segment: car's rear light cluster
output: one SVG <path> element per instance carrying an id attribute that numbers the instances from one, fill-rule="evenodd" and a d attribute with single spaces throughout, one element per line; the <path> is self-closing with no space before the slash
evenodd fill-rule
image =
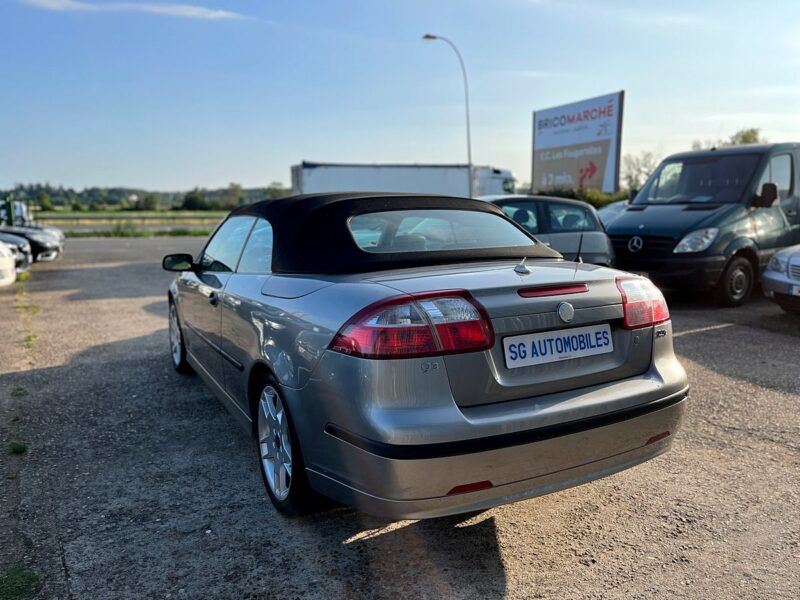
<path id="1" fill-rule="evenodd" d="M 616 284 L 621 294 L 624 314 L 623 319 L 623 326 L 627 329 L 634 329 L 658 324 L 670 320 L 667 304 L 662 293 L 649 279 L 642 277 L 625 276 L 616 278 Z"/>
<path id="2" fill-rule="evenodd" d="M 359 357 L 378 359 L 407 358 L 478 351 L 490 348 L 494 345 L 494 333 L 489 319 L 482 307 L 465 291 L 459 290 L 402 296 L 394 298 L 371 305 L 359 312 L 344 325 L 331 342 L 330 350 Z"/>

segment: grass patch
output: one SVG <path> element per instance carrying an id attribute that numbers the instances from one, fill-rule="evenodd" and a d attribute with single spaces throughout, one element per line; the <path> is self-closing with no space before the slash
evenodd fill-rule
<path id="1" fill-rule="evenodd" d="M 39 576 L 31 571 L 17 567 L 13 567 L 0 577 L 0 600 L 21 600 L 28 597 L 32 594 L 39 582 Z"/>
<path id="2" fill-rule="evenodd" d="M 148 211 L 99 210 L 97 211 L 80 211 L 56 210 L 54 211 L 42 211 L 36 212 L 36 217 L 40 220 L 66 218 L 88 219 L 102 217 L 128 218 L 133 219 L 144 217 L 162 217 L 166 218 L 185 217 L 221 218 L 228 215 L 229 211 L 223 210 L 170 210 Z"/>
<path id="3" fill-rule="evenodd" d="M 31 273 L 29 272 L 22 272 L 24 273 L 19 273 L 17 276 L 17 281 L 20 282 L 25 282 L 30 280 L 31 278 Z"/>
<path id="4" fill-rule="evenodd" d="M 37 315 L 40 311 L 40 307 L 38 304 L 30 303 L 24 303 L 16 302 L 16 309 L 28 315 Z"/>
<path id="5" fill-rule="evenodd" d="M 68 238 L 142 238 L 165 237 L 208 237 L 213 229 L 207 228 L 177 228 L 166 230 L 152 230 L 138 229 L 132 226 L 119 226 L 115 225 L 111 230 L 93 231 L 69 231 L 65 233 Z"/>
<path id="6" fill-rule="evenodd" d="M 27 396 L 28 392 L 24 387 L 18 386 L 12 391 L 12 396 L 15 397 L 22 397 Z"/>
<path id="7" fill-rule="evenodd" d="M 34 333 L 31 332 L 26 335 L 24 342 L 25 348 L 32 351 L 35 348 L 38 336 Z"/>
<path id="8" fill-rule="evenodd" d="M 9 444 L 9 449 L 11 454 L 18 455 L 24 454 L 27 452 L 28 448 L 27 444 L 23 442 L 15 441 Z"/>

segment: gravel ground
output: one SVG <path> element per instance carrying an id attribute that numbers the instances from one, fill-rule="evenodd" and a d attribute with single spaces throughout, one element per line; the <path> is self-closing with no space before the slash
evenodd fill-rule
<path id="1" fill-rule="evenodd" d="M 4 440 L 0 463 L 0 572 L 19 564 L 41 576 L 37 598 L 331 598 L 335 597 L 442 598 L 797 598 L 800 587 L 800 377 L 799 359 L 800 324 L 763 299 L 727 311 L 681 298 L 672 300 L 676 347 L 690 376 L 692 391 L 685 424 L 670 453 L 618 475 L 563 492 L 463 517 L 388 523 L 342 508 L 294 521 L 276 515 L 265 496 L 251 443 L 197 378 L 176 375 L 168 363 L 165 292 L 170 276 L 158 267 L 162 253 L 198 250 L 201 239 L 177 239 L 70 240 L 64 261 L 35 267 L 31 280 L 0 291 L 0 436 Z M 13 440 L 26 442 L 27 453 L 13 456 L 7 449 Z"/>

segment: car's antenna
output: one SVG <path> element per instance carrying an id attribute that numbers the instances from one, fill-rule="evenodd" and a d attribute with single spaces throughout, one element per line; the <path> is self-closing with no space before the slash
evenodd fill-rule
<path id="1" fill-rule="evenodd" d="M 523 257 L 520 263 L 514 267 L 514 272 L 518 274 L 528 274 L 532 271 L 525 265 L 526 258 L 528 257 Z"/>
<path id="2" fill-rule="evenodd" d="M 576 258 L 575 257 L 575 262 L 579 263 L 583 263 L 582 256 L 581 258 L 582 244 L 584 235 L 584 231 L 582 230 L 581 230 Z"/>

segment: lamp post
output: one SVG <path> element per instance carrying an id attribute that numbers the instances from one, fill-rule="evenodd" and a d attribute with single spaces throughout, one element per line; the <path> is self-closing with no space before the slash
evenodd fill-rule
<path id="1" fill-rule="evenodd" d="M 425 41 L 432 41 L 439 40 L 448 44 L 454 51 L 458 59 L 461 69 L 463 77 L 465 101 L 466 125 L 467 147 L 468 167 L 469 193 L 469 197 L 473 198 L 473 177 L 472 168 L 471 145 L 470 117 L 469 104 L 469 92 L 467 74 L 464 62 L 459 51 L 453 42 L 448 38 L 431 34 L 426 34 L 421 38 Z"/>

